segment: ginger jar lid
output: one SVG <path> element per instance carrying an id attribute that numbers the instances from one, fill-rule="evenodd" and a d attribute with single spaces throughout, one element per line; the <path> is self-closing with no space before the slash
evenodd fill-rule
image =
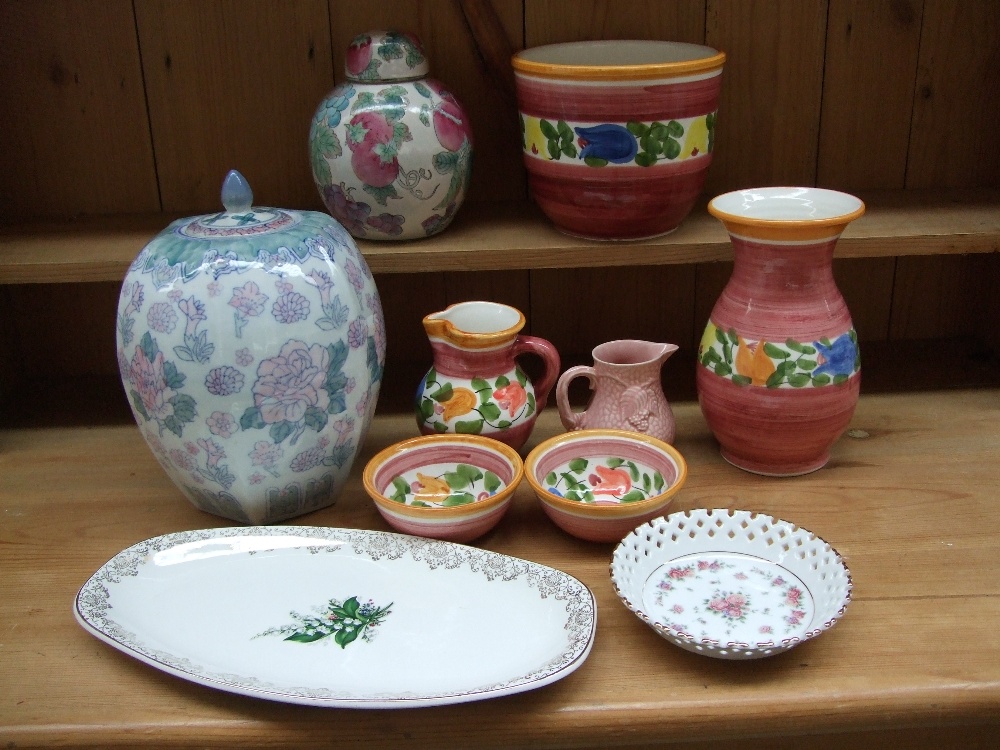
<path id="1" fill-rule="evenodd" d="M 188 280 L 203 270 L 237 269 L 263 265 L 268 266 L 302 263 L 310 253 L 324 252 L 331 256 L 333 247 L 346 247 L 356 252 L 356 243 L 340 223 L 327 214 L 316 211 L 301 211 L 253 205 L 253 194 L 245 177 L 236 170 L 231 170 L 224 180 L 221 192 L 222 212 L 184 218 L 174 221 L 148 243 L 132 265 L 143 273 L 150 273 L 158 287 L 171 283 L 176 279 Z"/>
<path id="2" fill-rule="evenodd" d="M 420 41 L 414 34 L 407 32 L 377 30 L 360 34 L 354 38 L 348 48 L 345 60 L 345 73 L 348 80 L 355 82 L 369 83 L 413 80 L 429 76 L 429 65 Z"/>

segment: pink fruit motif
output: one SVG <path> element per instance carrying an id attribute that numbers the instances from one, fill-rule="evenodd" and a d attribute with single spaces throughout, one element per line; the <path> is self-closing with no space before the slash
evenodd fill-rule
<path id="1" fill-rule="evenodd" d="M 398 160 L 394 155 L 387 159 L 375 151 L 379 144 L 393 152 L 394 128 L 384 115 L 371 111 L 359 113 L 351 119 L 349 131 L 363 128 L 364 134 L 360 141 L 348 136 L 347 142 L 352 153 L 351 162 L 355 173 L 362 182 L 373 187 L 386 187 L 395 180 L 399 170 Z"/>
<path id="2" fill-rule="evenodd" d="M 430 84 L 441 98 L 441 102 L 433 110 L 433 123 L 435 134 L 440 144 L 448 150 L 454 152 L 458 151 L 467 139 L 471 144 L 471 131 L 466 120 L 466 116 L 455 97 L 449 92 L 437 85 Z"/>
<path id="3" fill-rule="evenodd" d="M 372 50 L 371 37 L 367 35 L 360 35 L 354 39 L 348 48 L 346 55 L 346 69 L 350 75 L 357 76 L 364 72 L 367 68 L 371 61 L 372 55 Z"/>

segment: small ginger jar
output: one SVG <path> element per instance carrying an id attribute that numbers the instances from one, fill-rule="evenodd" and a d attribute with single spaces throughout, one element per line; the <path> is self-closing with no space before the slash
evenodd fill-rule
<path id="1" fill-rule="evenodd" d="M 177 220 L 151 241 L 131 264 L 123 283 L 117 309 L 117 352 L 122 381 L 140 431 L 161 466 L 183 493 L 199 509 L 243 523 L 266 524 L 297 516 L 333 504 L 344 485 L 375 411 L 385 358 L 384 319 L 374 279 L 353 238 L 326 213 L 252 206 L 252 194 L 244 178 L 236 171 L 228 174 L 222 189 L 223 212 Z"/>
<path id="2" fill-rule="evenodd" d="M 373 31 L 356 36 L 347 52 L 345 64 L 346 81 L 335 87 L 319 105 L 313 118 L 309 139 L 313 178 L 328 210 L 357 238 L 376 240 L 411 240 L 435 235 L 448 227 L 465 198 L 471 174 L 473 139 L 468 116 L 456 98 L 440 82 L 429 77 L 429 65 L 418 39 L 413 34 L 390 31 Z"/>

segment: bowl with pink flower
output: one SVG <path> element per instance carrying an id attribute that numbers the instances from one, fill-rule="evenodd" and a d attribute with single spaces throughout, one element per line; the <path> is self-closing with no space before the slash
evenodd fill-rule
<path id="1" fill-rule="evenodd" d="M 754 659 L 782 653 L 831 629 L 844 614 L 851 598 L 852 580 L 844 560 L 831 545 L 813 533 L 784 520 L 743 510 L 698 509 L 670 514 L 637 527 L 622 540 L 612 556 L 611 577 L 615 590 L 627 608 L 665 639 L 686 650 L 721 659 Z"/>
<path id="2" fill-rule="evenodd" d="M 685 459 L 672 445 L 643 434 L 614 429 L 586 429 L 562 434 L 542 442 L 529 453 L 525 461 L 525 475 L 549 518 L 567 533 L 585 540 L 603 542 L 618 541 L 636 525 L 662 514 L 686 481 L 687 470 Z"/>
<path id="3" fill-rule="evenodd" d="M 492 439 L 474 435 L 439 434 L 408 439 L 392 445 L 379 452 L 368 463 L 363 474 L 363 484 L 379 512 L 390 526 L 403 533 L 462 543 L 477 539 L 495 527 L 506 512 L 523 475 L 523 463 L 517 452 L 511 447 Z"/>

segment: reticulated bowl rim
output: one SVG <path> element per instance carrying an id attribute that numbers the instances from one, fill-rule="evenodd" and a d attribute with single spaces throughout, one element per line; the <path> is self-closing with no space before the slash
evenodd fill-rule
<path id="1" fill-rule="evenodd" d="M 677 512 L 651 520 L 639 526 L 623 538 L 613 553 L 610 570 L 613 589 L 625 606 L 662 637 L 687 650 L 718 658 L 733 659 L 759 658 L 782 652 L 822 634 L 834 626 L 843 616 L 852 598 L 853 580 L 844 559 L 833 546 L 809 530 L 765 513 L 723 508 L 699 508 Z M 647 579 L 656 570 L 682 557 L 689 557 L 691 552 L 672 553 L 664 550 L 658 559 L 655 553 L 663 547 L 653 537 L 666 536 L 665 530 L 684 530 L 686 521 L 701 530 L 724 519 L 719 529 L 737 525 L 744 528 L 776 530 L 782 551 L 798 545 L 797 540 L 804 536 L 808 542 L 822 546 L 831 557 L 830 566 L 842 572 L 843 593 L 833 592 L 835 597 L 828 609 L 817 613 L 821 622 L 798 636 L 783 639 L 757 642 L 731 641 L 723 642 L 708 638 L 701 638 L 660 621 L 645 611 L 642 593 Z M 643 570 L 653 564 L 649 572 L 630 577 L 624 573 L 630 548 L 637 550 L 636 542 L 643 547 Z M 721 550 L 705 548 L 705 552 L 717 553 Z M 636 577 L 641 578 L 636 591 Z M 769 544 L 762 535 L 762 544 Z M 770 561 L 768 556 L 761 555 L 762 559 Z M 721 546 L 717 541 L 712 547 Z M 755 522 L 763 525 L 754 527 Z M 634 554 L 638 560 L 638 550 Z"/>

